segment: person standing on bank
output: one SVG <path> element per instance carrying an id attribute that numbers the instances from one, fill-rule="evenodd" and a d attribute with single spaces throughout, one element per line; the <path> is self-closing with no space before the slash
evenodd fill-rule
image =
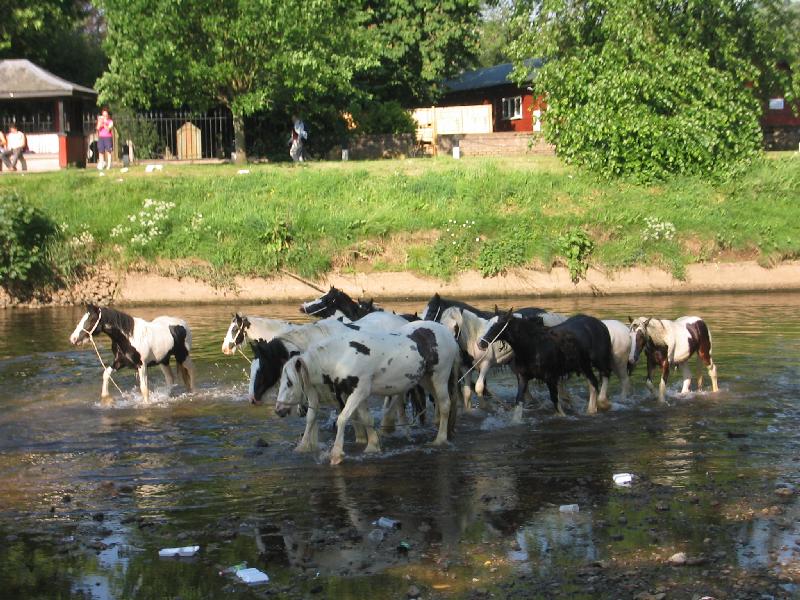
<path id="1" fill-rule="evenodd" d="M 308 135 L 303 122 L 297 115 L 292 115 L 293 125 L 291 135 L 290 156 L 294 162 L 300 162 L 304 161 L 303 152 L 304 141 L 307 139 Z"/>
<path id="2" fill-rule="evenodd" d="M 96 125 L 96 129 L 98 136 L 98 153 L 99 155 L 97 169 L 110 169 L 112 164 L 113 136 L 113 121 L 110 117 L 108 110 L 104 109 L 98 117 Z"/>

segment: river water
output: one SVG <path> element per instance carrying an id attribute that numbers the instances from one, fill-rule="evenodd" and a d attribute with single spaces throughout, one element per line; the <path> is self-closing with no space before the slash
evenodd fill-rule
<path id="1" fill-rule="evenodd" d="M 132 370 L 114 377 L 123 391 L 109 408 L 99 404 L 101 368 L 91 347 L 72 348 L 67 339 L 83 312 L 78 307 L 0 310 L 0 576 L 0 598 L 201 598 L 234 597 L 405 598 L 419 591 L 424 598 L 498 597 L 541 598 L 653 597 L 788 598 L 800 594 L 800 527 L 798 515 L 800 427 L 800 294 L 721 295 L 514 300 L 514 306 L 535 305 L 566 313 L 584 312 L 602 318 L 704 316 L 711 330 L 721 390 L 679 396 L 680 376 L 673 372 L 666 406 L 659 406 L 645 393 L 643 364 L 634 373 L 632 398 L 617 402 L 618 382 L 612 381 L 613 410 L 593 416 L 583 415 L 584 401 L 575 401 L 575 415 L 554 417 L 543 385 L 533 385 L 535 404 L 526 409 L 522 424 L 513 424 L 506 406 L 514 397 L 514 377 L 507 369 L 489 377 L 496 397 L 460 419 L 454 442 L 447 448 L 430 448 L 435 432 L 429 424 L 382 437 L 383 454 L 363 456 L 348 431 L 345 464 L 331 468 L 324 451 L 318 456 L 292 453 L 304 426 L 298 417 L 277 418 L 270 407 L 247 404 L 246 360 L 222 355 L 219 349 L 232 311 L 302 321 L 295 305 L 137 307 L 129 312 L 147 319 L 165 313 L 184 317 L 192 326 L 198 391 L 164 390 L 160 369 L 150 369 L 151 402 L 142 404 Z M 244 562 L 269 574 L 270 583 L 248 588 L 220 570 Z M 195 545 L 202 547 L 194 559 L 158 559 L 158 548 Z M 373 524 L 382 515 L 401 521 L 401 529 L 383 530 Z M 613 473 L 634 473 L 631 488 L 614 486 Z M 386 303 L 399 312 L 421 310 L 423 303 Z M 331 447 L 332 417 L 320 435 L 323 448 Z M 684 551 L 690 564 L 672 567 L 667 560 Z M 572 381 L 573 397 L 586 398 L 585 383 Z M 578 504 L 578 513 L 562 513 L 560 505 Z M 108 361 L 108 339 L 97 338 Z"/>

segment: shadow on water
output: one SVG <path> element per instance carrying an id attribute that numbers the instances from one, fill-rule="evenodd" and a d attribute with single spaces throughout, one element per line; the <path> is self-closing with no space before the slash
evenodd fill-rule
<path id="1" fill-rule="evenodd" d="M 672 376 L 668 407 L 658 406 L 644 394 L 642 367 L 635 373 L 633 398 L 596 417 L 583 416 L 584 383 L 571 382 L 576 415 L 554 418 L 541 385 L 533 389 L 539 406 L 528 406 L 521 424 L 514 424 L 504 405 L 514 396 L 513 374 L 506 370 L 492 375 L 492 388 L 501 403 L 489 401 L 460 419 L 454 444 L 440 450 L 425 445 L 435 437 L 430 425 L 384 435 L 382 455 L 364 456 L 348 436 L 346 464 L 330 468 L 325 451 L 314 457 L 291 452 L 304 427 L 299 418 L 277 419 L 269 407 L 253 407 L 246 403 L 246 361 L 219 353 L 231 310 L 300 321 L 296 306 L 137 307 L 136 315 L 181 314 L 193 327 L 199 390 L 192 395 L 163 390 L 160 372 L 152 369 L 153 401 L 143 405 L 131 371 L 116 378 L 123 392 L 109 409 L 99 405 L 100 367 L 91 348 L 70 348 L 67 337 L 81 316 L 80 309 L 9 310 L 0 313 L 0 557 L 0 598 L 180 598 L 254 597 L 405 598 L 417 588 L 423 597 L 617 598 L 796 597 L 800 581 L 798 505 L 800 321 L 797 294 L 532 300 L 551 309 L 627 320 L 627 316 L 702 314 L 711 327 L 722 389 L 719 394 L 699 392 L 681 398 L 677 373 Z M 249 588 L 221 570 L 244 562 L 269 574 L 270 583 Z M 197 545 L 202 549 L 193 559 L 158 559 L 158 548 Z M 613 473 L 634 473 L 632 487 L 614 486 Z M 375 523 L 383 515 L 400 521 L 400 529 L 383 529 Z M 419 311 L 421 303 L 396 303 L 397 311 Z M 682 551 L 688 564 L 672 567 L 669 558 Z M 321 441 L 329 449 L 333 435 L 331 419 Z M 561 512 L 561 505 L 578 504 L 579 512 Z"/>

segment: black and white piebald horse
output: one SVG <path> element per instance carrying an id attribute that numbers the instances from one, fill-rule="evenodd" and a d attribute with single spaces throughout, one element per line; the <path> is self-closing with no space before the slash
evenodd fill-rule
<path id="1" fill-rule="evenodd" d="M 373 300 L 365 301 L 361 300 L 357 302 L 343 291 L 331 285 L 330 290 L 316 300 L 303 303 L 300 308 L 300 312 L 320 319 L 335 316 L 344 316 L 353 321 L 360 319 L 368 314 L 382 309 L 374 305 Z"/>
<path id="2" fill-rule="evenodd" d="M 147 366 L 159 365 L 165 377 L 167 386 L 171 388 L 174 383 L 174 376 L 169 365 L 170 357 L 175 356 L 178 371 L 182 378 L 188 391 L 192 391 L 194 386 L 194 370 L 189 354 L 192 343 L 191 332 L 185 320 L 175 317 L 159 316 L 151 322 L 108 307 L 100 307 L 90 304 L 69 338 L 73 345 L 84 343 L 92 336 L 102 332 L 111 338 L 114 361 L 103 372 L 101 399 L 105 404 L 111 401 L 108 384 L 113 372 L 123 367 L 130 367 L 138 370 L 143 401 L 147 402 L 149 398 Z"/>
<path id="3" fill-rule="evenodd" d="M 587 413 L 597 412 L 598 381 L 593 371 L 593 367 L 598 369 L 601 377 L 607 379 L 613 367 L 612 347 L 609 332 L 605 325 L 596 318 L 584 315 L 575 315 L 558 325 L 549 328 L 542 325 L 540 321 L 515 317 L 512 310 L 492 318 L 478 343 L 479 349 L 486 349 L 492 341 L 502 340 L 510 344 L 515 353 L 510 366 L 517 376 L 518 384 L 516 403 L 520 408 L 530 379 L 546 382 L 551 400 L 558 414 L 564 415 L 559 399 L 558 384 L 561 379 L 575 373 L 584 375 L 590 383 L 590 395 Z"/>
<path id="4" fill-rule="evenodd" d="M 706 366 L 711 380 L 713 393 L 718 391 L 717 369 L 712 357 L 712 344 L 711 335 L 705 322 L 698 316 L 684 316 L 675 320 L 657 319 L 649 317 L 640 317 L 631 321 L 630 331 L 634 339 L 631 350 L 630 362 L 635 364 L 644 348 L 647 358 L 647 385 L 650 392 L 655 393 L 652 381 L 652 373 L 656 366 L 662 368 L 658 394 L 658 400 L 663 404 L 666 400 L 666 385 L 670 366 L 681 367 L 683 378 L 682 394 L 689 393 L 691 382 L 691 370 L 687 361 L 696 353 L 700 362 Z M 702 371 L 698 378 L 698 389 L 702 388 Z"/>
<path id="5" fill-rule="evenodd" d="M 475 315 L 484 319 L 489 320 L 495 316 L 495 312 L 482 310 L 461 301 L 443 298 L 436 292 L 426 306 L 421 315 L 421 319 L 441 322 L 441 318 L 444 311 L 449 308 L 454 307 L 464 310 L 468 310 Z M 565 321 L 567 317 L 558 313 L 550 312 L 544 309 L 533 307 L 527 307 L 513 311 L 516 316 L 527 319 L 531 318 L 540 320 L 546 326 L 553 326 Z"/>
<path id="6" fill-rule="evenodd" d="M 364 331 L 352 331 L 350 335 L 332 337 L 314 345 L 300 355 L 289 359 L 283 369 L 275 412 L 280 415 L 288 414 L 292 407 L 308 400 L 307 431 L 317 428 L 316 421 L 321 394 L 335 394 L 347 399 L 337 419 L 337 434 L 331 453 L 331 464 L 339 464 L 344 458 L 343 442 L 345 425 L 355 413 L 363 421 L 367 398 L 372 394 L 398 396 L 420 384 L 435 397 L 439 416 L 439 430 L 433 445 L 444 445 L 448 439 L 448 426 L 454 404 L 450 401 L 448 383 L 451 373 L 460 365 L 460 351 L 451 333 L 442 324 L 418 320 L 393 333 L 371 333 Z M 367 451 L 379 451 L 379 442 L 376 435 L 368 444 Z M 311 434 L 303 437 L 314 441 L 317 434 Z"/>
<path id="7" fill-rule="evenodd" d="M 245 342 L 268 341 L 285 330 L 289 330 L 300 326 L 283 320 L 243 315 L 237 312 L 233 317 L 222 343 L 222 352 L 226 355 L 233 355 Z"/>

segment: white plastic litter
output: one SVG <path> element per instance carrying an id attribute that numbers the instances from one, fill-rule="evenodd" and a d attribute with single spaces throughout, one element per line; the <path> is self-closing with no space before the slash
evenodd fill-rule
<path id="1" fill-rule="evenodd" d="M 632 483 L 633 478 L 633 474 L 629 473 L 619 473 L 613 475 L 613 480 L 615 484 L 619 486 L 630 487 Z"/>
<path id="2" fill-rule="evenodd" d="M 128 167 L 124 167 L 120 169 L 121 174 L 122 173 L 126 173 L 130 170 L 129 169 Z"/>
<path id="3" fill-rule="evenodd" d="M 167 548 L 159 550 L 159 557 L 174 557 L 178 556 L 185 557 L 194 556 L 199 550 L 201 546 L 190 546 L 175 548 Z"/>
<path id="4" fill-rule="evenodd" d="M 247 568 L 236 571 L 236 576 L 244 582 L 250 584 L 265 583 L 269 581 L 268 575 L 256 568 Z"/>
<path id="5" fill-rule="evenodd" d="M 162 171 L 163 169 L 163 165 L 151 165 L 153 164 L 145 166 L 145 170 L 148 174 L 149 173 L 156 171 Z"/>
<path id="6" fill-rule="evenodd" d="M 241 169 L 237 171 L 237 174 L 242 175 L 249 174 L 251 170 L 247 169 Z"/>
<path id="7" fill-rule="evenodd" d="M 380 527 L 388 529 L 400 529 L 401 525 L 400 521 L 386 517 L 380 517 L 374 524 Z"/>
<path id="8" fill-rule="evenodd" d="M 562 513 L 574 513 L 579 512 L 579 505 L 577 504 L 569 504 L 565 505 L 561 505 L 558 510 Z"/>

